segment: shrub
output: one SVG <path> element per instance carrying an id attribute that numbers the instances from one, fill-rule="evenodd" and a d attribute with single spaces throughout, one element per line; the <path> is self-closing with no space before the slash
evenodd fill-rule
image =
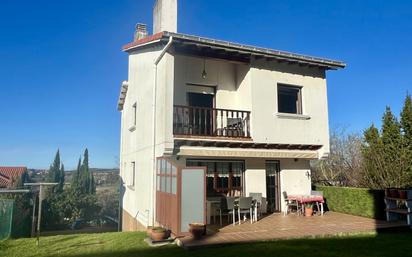
<path id="1" fill-rule="evenodd" d="M 385 219 L 386 215 L 384 209 L 385 209 L 384 198 L 384 190 L 375 190 L 364 188 L 333 187 L 329 186 L 316 186 L 316 190 L 322 191 L 326 201 L 327 208 L 331 211 L 366 217 L 370 218 L 381 219 Z"/>

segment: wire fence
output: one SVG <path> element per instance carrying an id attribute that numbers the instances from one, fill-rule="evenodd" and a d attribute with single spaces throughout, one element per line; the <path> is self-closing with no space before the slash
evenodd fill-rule
<path id="1" fill-rule="evenodd" d="M 14 204 L 14 200 L 8 199 L 0 199 L 0 240 L 6 239 L 10 237 L 11 235 L 12 230 L 13 212 Z"/>

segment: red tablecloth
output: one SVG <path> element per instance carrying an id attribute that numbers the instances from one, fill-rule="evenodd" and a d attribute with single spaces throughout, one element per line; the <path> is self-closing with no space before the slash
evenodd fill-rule
<path id="1" fill-rule="evenodd" d="M 317 195 L 290 195 L 286 198 L 291 201 L 296 201 L 302 204 L 314 202 L 317 202 L 324 203 L 324 199 L 323 196 Z"/>

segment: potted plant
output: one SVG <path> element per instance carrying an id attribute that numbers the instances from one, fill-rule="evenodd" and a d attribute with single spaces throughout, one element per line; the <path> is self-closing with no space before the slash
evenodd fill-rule
<path id="1" fill-rule="evenodd" d="M 150 236 L 153 241 L 160 241 L 166 239 L 167 231 L 165 228 L 159 227 L 155 227 L 151 229 L 151 231 Z"/>
<path id="2" fill-rule="evenodd" d="M 398 190 L 399 198 L 403 199 L 407 199 L 407 191 L 405 190 Z"/>
<path id="3" fill-rule="evenodd" d="M 312 216 L 313 214 L 313 203 L 306 203 L 305 206 L 305 216 L 308 217 Z"/>
<path id="4" fill-rule="evenodd" d="M 206 225 L 202 223 L 190 223 L 189 226 L 189 231 L 193 237 L 193 238 L 197 240 L 201 238 L 202 236 L 206 234 Z"/>
<path id="5" fill-rule="evenodd" d="M 151 237 L 151 231 L 152 233 L 153 226 L 148 226 L 146 230 L 146 233 L 148 237 Z"/>
<path id="6" fill-rule="evenodd" d="M 399 189 L 393 188 L 389 188 L 389 196 L 393 198 L 397 198 L 399 197 L 398 190 Z"/>

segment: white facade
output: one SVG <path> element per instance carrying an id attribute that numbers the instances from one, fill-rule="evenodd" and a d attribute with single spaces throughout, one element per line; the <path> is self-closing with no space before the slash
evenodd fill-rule
<path id="1" fill-rule="evenodd" d="M 221 108 L 251 111 L 251 136 L 254 143 L 306 144 L 322 145 L 321 149 L 315 151 L 318 159 L 329 152 L 327 97 L 325 73 L 317 68 L 296 67 L 285 64 L 266 64 L 255 60 L 248 65 L 212 59 L 206 59 L 207 79 L 202 79 L 203 59 L 179 55 L 166 54 L 156 67 L 153 62 L 160 54 L 163 48 L 156 48 L 149 51 L 131 53 L 129 57 L 129 69 L 128 90 L 122 113 L 121 175 L 125 185 L 123 208 L 142 225 L 154 225 L 154 194 L 155 188 L 153 158 L 153 100 L 154 86 L 156 82 L 156 118 L 155 157 L 171 155 L 174 147 L 173 122 L 173 105 L 187 105 L 186 93 L 202 91 L 201 85 L 216 87 L 216 108 Z M 281 170 L 281 190 L 291 194 L 309 194 L 311 189 L 309 159 L 279 158 Z M 244 194 L 247 195 L 251 192 L 259 192 L 266 196 L 266 180 L 265 161 L 273 159 L 257 158 L 233 158 L 245 160 L 245 177 Z M 280 115 L 277 110 L 277 83 L 302 86 L 302 115 Z M 131 177 L 132 162 L 136 163 L 135 187 L 130 187 L 128 181 Z M 133 124 L 134 104 L 136 108 L 137 125 Z M 209 159 L 219 158 L 218 156 L 202 156 Z M 282 208 L 284 208 L 283 193 L 281 199 Z M 178 161 L 184 165 L 185 157 Z"/>
<path id="2" fill-rule="evenodd" d="M 156 224 L 156 158 L 165 156 L 184 167 L 189 160 L 239 161 L 243 163 L 242 180 L 242 194 L 261 193 L 264 198 L 269 197 L 266 180 L 268 179 L 267 163 L 277 162 L 279 190 L 277 192 L 279 211 L 285 208 L 284 194 L 311 194 L 310 161 L 327 156 L 329 148 L 328 108 L 327 95 L 326 70 L 344 68 L 345 64 L 341 62 L 294 54 L 269 49 L 265 49 L 176 33 L 177 29 L 177 0 L 156 0 L 153 12 L 153 23 L 154 35 L 139 39 L 125 46 L 123 50 L 129 54 L 129 72 L 128 81 L 123 85 L 119 101 L 119 110 L 121 110 L 121 158 L 120 173 L 124 187 L 122 193 L 123 227 L 126 231 L 139 229 Z M 193 127 L 189 128 L 190 133 L 183 135 L 174 132 L 174 127 L 179 121 L 175 117 L 174 106 L 189 106 L 188 93 L 196 93 L 204 95 L 213 95 L 213 108 L 209 108 L 210 115 L 216 115 L 222 108 L 250 114 L 246 118 L 242 115 L 242 131 L 246 131 L 240 138 L 226 134 L 222 136 L 215 132 L 205 136 L 192 134 Z M 278 109 L 278 94 L 280 85 L 289 85 L 299 89 L 299 112 L 292 114 L 281 113 Z M 218 121 L 212 121 L 214 117 L 202 116 L 212 129 L 216 129 Z M 221 120 L 220 129 L 228 129 L 229 116 L 225 126 Z M 208 122 L 206 117 L 211 118 L 212 127 Z"/>

